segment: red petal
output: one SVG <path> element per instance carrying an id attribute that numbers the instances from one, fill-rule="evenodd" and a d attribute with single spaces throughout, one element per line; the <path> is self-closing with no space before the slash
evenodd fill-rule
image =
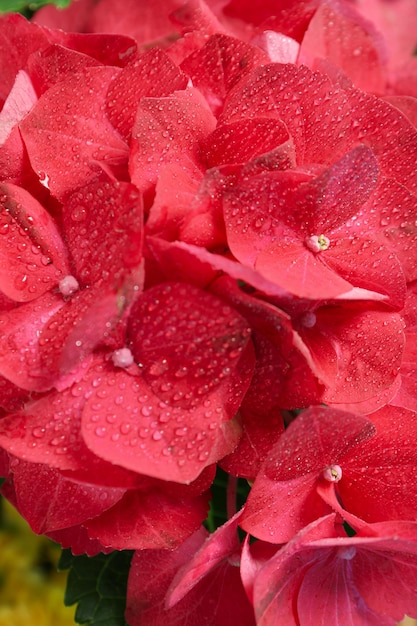
<path id="1" fill-rule="evenodd" d="M 40 27 L 28 21 L 20 14 L 14 13 L 15 14 L 2 15 L 0 22 L 0 58 L 2 69 L 0 81 L 0 100 L 5 101 L 13 85 L 18 71 L 25 68 L 28 57 L 34 52 L 38 52 L 49 45 L 48 40 L 46 35 Z"/>
<path id="2" fill-rule="evenodd" d="M 192 589 L 186 596 L 170 609 L 166 608 L 165 602 L 167 590 L 175 574 L 190 561 L 202 544 L 207 533 L 202 529 L 199 533 L 195 533 L 176 550 L 172 551 L 163 550 L 139 551 L 135 553 L 130 570 L 128 585 L 126 618 L 132 626 L 164 626 L 168 623 L 179 624 L 188 622 L 200 626 L 228 626 L 235 623 L 241 626 L 256 626 L 252 610 L 247 599 L 241 582 L 238 568 L 226 562 L 220 564 Z"/>
<path id="3" fill-rule="evenodd" d="M 193 286 L 180 283 L 165 283 L 144 292 L 136 302 L 130 316 L 128 334 L 134 356 L 143 369 L 143 376 L 150 388 L 160 399 L 174 407 L 201 408 L 206 395 L 217 392 L 224 400 L 224 409 L 231 417 L 237 409 L 249 383 L 253 364 L 247 352 L 250 332 L 247 321 L 220 299 Z M 239 377 L 240 391 L 236 386 L 238 382 Z"/>
<path id="4" fill-rule="evenodd" d="M 61 470 L 72 470 L 66 476 L 85 483 L 122 488 L 137 487 L 141 482 L 139 477 L 120 468 L 102 461 L 88 450 L 81 437 L 81 414 L 89 392 L 91 381 L 82 381 L 62 392 L 52 392 L 28 406 L 21 413 L 5 417 L 0 423 L 0 440 L 2 447 L 21 459 L 35 463 L 47 463 L 49 467 Z"/>
<path id="5" fill-rule="evenodd" d="M 139 377 L 131 377 L 123 373 L 117 373 L 110 379 L 115 385 L 110 385 L 107 377 L 99 381 L 83 412 L 82 435 L 87 445 L 95 454 L 103 459 L 139 473 L 161 479 L 183 483 L 188 483 L 197 478 L 204 468 L 215 462 L 234 448 L 240 435 L 239 426 L 233 421 L 223 421 L 229 418 L 224 411 L 223 402 L 215 392 L 205 395 L 206 408 L 202 401 L 201 405 L 183 409 L 165 402 Z M 167 385 L 161 378 L 161 386 Z"/>
<path id="6" fill-rule="evenodd" d="M 135 0 L 126 0 L 122 3 L 116 3 L 112 0 L 102 0 L 95 7 L 89 19 L 89 28 L 92 32 L 121 33 L 132 37 L 140 44 L 147 44 L 168 37 L 175 37 L 176 31 L 169 17 L 170 13 L 177 8 L 178 4 L 176 0 L 158 0 L 157 9 L 154 0 L 143 0 L 139 3 Z"/>
<path id="7" fill-rule="evenodd" d="M 38 103 L 21 124 L 21 131 L 33 168 L 41 179 L 45 179 L 52 194 L 62 200 L 74 189 L 103 176 L 103 171 L 123 178 L 127 161 L 127 146 L 109 122 L 105 113 L 105 102 L 107 90 L 110 82 L 117 74 L 118 69 L 107 67 L 91 67 L 78 74 L 68 76 L 67 80 L 51 87 L 40 99 Z M 79 95 L 74 100 L 74 93 Z"/>
<path id="8" fill-rule="evenodd" d="M 285 143 L 289 140 L 288 132 L 284 125 L 275 120 L 264 118 L 256 118 L 249 120 L 242 120 L 229 124 L 221 124 L 202 143 L 202 155 L 209 168 L 234 163 L 246 163 L 258 156 L 269 152 Z"/>
<path id="9" fill-rule="evenodd" d="M 85 523 L 90 538 L 97 539 L 104 545 L 117 550 L 134 549 L 140 550 L 149 549 L 165 549 L 172 550 L 199 528 L 207 514 L 208 502 L 208 496 L 203 496 L 186 499 L 169 495 L 169 486 L 166 493 L 154 491 L 148 493 L 135 490 L 131 490 L 114 506 L 97 517 Z"/>
<path id="10" fill-rule="evenodd" d="M 268 57 L 258 48 L 218 32 L 209 39 L 205 45 L 188 56 L 180 66 L 190 77 L 194 86 L 200 90 L 206 99 L 215 115 L 221 112 L 225 98 L 230 90 L 255 67 L 266 61 Z"/>
<path id="11" fill-rule="evenodd" d="M 349 511 L 368 522 L 375 522 L 398 519 L 413 519 L 415 515 L 415 505 L 417 497 L 417 489 L 413 471 L 417 462 L 417 453 L 414 442 L 417 436 L 417 418 L 415 413 L 396 407 L 387 407 L 376 412 L 370 417 L 377 428 L 377 433 L 371 441 L 347 454 L 345 463 L 346 469 L 343 474 L 343 479 L 339 485 L 343 506 Z"/>
<path id="12" fill-rule="evenodd" d="M 132 184 L 115 182 L 117 183 L 93 183 L 71 195 L 63 207 L 63 228 L 72 259 L 73 273 L 82 286 L 94 285 L 99 282 L 116 290 L 121 289 L 126 276 L 138 269 L 142 258 L 142 238 L 143 220 L 141 195 Z"/>
<path id="13" fill-rule="evenodd" d="M 316 485 L 321 473 L 325 468 L 341 462 L 351 448 L 370 438 L 375 430 L 371 422 L 359 416 L 326 408 L 313 407 L 304 412 L 293 421 L 268 454 L 267 458 L 257 477 L 247 502 L 243 516 L 242 527 L 259 538 L 269 542 L 282 543 L 289 540 L 304 526 L 329 510 L 316 492 Z"/>
<path id="14" fill-rule="evenodd" d="M 100 66 L 99 62 L 91 57 L 56 44 L 54 44 L 42 51 L 42 53 L 37 52 L 31 55 L 28 60 L 28 71 L 38 94 L 42 94 L 59 81 L 63 80 L 70 75 L 81 71 L 87 67 Z"/>
<path id="15" fill-rule="evenodd" d="M 85 554 L 88 556 L 94 556 L 100 553 L 109 553 L 113 550 L 105 547 L 97 540 L 93 540 L 88 537 L 87 530 L 82 526 L 77 526 L 66 528 L 55 531 L 48 532 L 47 536 L 54 541 L 60 544 L 64 549 L 69 548 L 74 556 Z"/>
<path id="16" fill-rule="evenodd" d="M 143 191 L 148 191 L 155 185 L 160 170 L 163 165 L 169 163 L 177 163 L 192 175 L 194 171 L 199 172 L 201 168 L 199 147 L 201 140 L 214 130 L 216 121 L 207 106 L 206 102 L 196 89 L 188 88 L 187 90 L 177 92 L 171 96 L 163 98 L 143 98 L 139 106 L 132 132 L 131 151 L 129 167 L 132 182 Z"/>
<path id="17" fill-rule="evenodd" d="M 392 384 L 398 374 L 404 344 L 403 321 L 399 314 L 383 311 L 362 309 L 346 305 L 341 308 L 326 307 L 317 311 L 318 325 L 309 331 L 313 334 L 317 332 L 317 348 L 323 341 L 331 343 L 338 357 L 338 372 L 322 398 L 324 402 L 345 403 L 359 402 L 380 394 Z M 311 352 L 314 359 L 314 351 Z"/>
<path id="18" fill-rule="evenodd" d="M 0 187 L 0 200 L 2 205 L 1 220 L 0 226 L 2 233 L 0 252 L 1 263 L 0 278 L 0 287 L 2 292 L 11 299 L 21 302 L 33 300 L 56 286 L 61 278 L 68 273 L 67 256 L 66 249 L 55 224 L 45 209 L 25 190 L 8 183 L 2 183 Z"/>
<path id="19" fill-rule="evenodd" d="M 168 590 L 166 602 L 168 607 L 171 608 L 184 598 L 197 584 L 223 561 L 240 556 L 240 545 L 237 532 L 239 520 L 241 516 L 241 512 L 239 512 L 230 519 L 207 538 L 204 543 L 185 567 L 181 568 L 175 576 Z"/>
<path id="20" fill-rule="evenodd" d="M 112 80 L 109 87 L 106 100 L 106 108 L 109 119 L 125 140 L 129 140 L 140 100 L 144 97 L 158 97 L 167 96 L 173 92 L 187 87 L 188 78 L 172 62 L 162 50 L 156 48 L 147 51 L 133 64 L 128 66 Z"/>
<path id="21" fill-rule="evenodd" d="M 58 530 L 78 524 L 97 515 L 110 507 L 122 497 L 125 492 L 125 489 L 108 488 L 78 484 L 63 477 L 58 471 L 41 464 L 26 463 L 22 461 L 15 460 L 12 464 L 14 486 L 16 493 L 18 509 L 21 514 L 28 522 L 36 533 L 43 533 Z"/>
<path id="22" fill-rule="evenodd" d="M 61 297 L 52 293 L 48 293 L 33 302 L 27 303 L 14 310 L 2 313 L 0 317 L 0 326 L 2 330 L 0 337 L 0 373 L 6 378 L 18 386 L 31 391 L 43 391 L 52 387 L 57 374 L 54 370 L 54 377 L 45 376 L 44 365 L 39 354 L 39 339 L 46 324 L 65 304 Z"/>

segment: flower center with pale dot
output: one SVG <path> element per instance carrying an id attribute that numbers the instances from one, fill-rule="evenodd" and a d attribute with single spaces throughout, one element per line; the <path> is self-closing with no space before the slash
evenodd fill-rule
<path id="1" fill-rule="evenodd" d="M 330 240 L 323 234 L 319 235 L 311 235 L 305 239 L 305 245 L 312 251 L 317 253 L 328 249 L 330 245 Z"/>
<path id="2" fill-rule="evenodd" d="M 112 356 L 111 356 L 114 366 L 122 368 L 126 368 L 134 363 L 134 358 L 132 353 L 130 349 L 126 347 L 113 351 Z"/>
<path id="3" fill-rule="evenodd" d="M 337 552 L 337 557 L 346 560 L 351 560 L 356 556 L 357 550 L 355 546 L 349 546 L 345 547 L 340 547 Z"/>
<path id="4" fill-rule="evenodd" d="M 58 288 L 61 294 L 65 297 L 69 297 L 73 295 L 79 288 L 79 284 L 76 278 L 72 275 L 68 275 L 59 281 Z"/>
<path id="5" fill-rule="evenodd" d="M 323 478 L 327 481 L 332 482 L 338 482 L 341 480 L 342 476 L 342 470 L 340 466 L 338 465 L 332 465 L 323 469 L 322 474 Z"/>

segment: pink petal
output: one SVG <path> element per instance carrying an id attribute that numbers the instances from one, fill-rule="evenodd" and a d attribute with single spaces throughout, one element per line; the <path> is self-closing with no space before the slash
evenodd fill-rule
<path id="1" fill-rule="evenodd" d="M 357 87 L 369 92 L 378 93 L 383 93 L 385 89 L 386 53 L 383 39 L 373 26 L 354 11 L 350 9 L 350 5 L 339 5 L 334 2 L 334 6 L 323 4 L 318 8 L 310 22 L 302 41 L 298 62 L 316 70 L 314 61 L 318 58 L 324 58 L 342 69 Z"/>
<path id="2" fill-rule="evenodd" d="M 0 113 L 0 144 L 3 144 L 9 136 L 14 126 L 19 123 L 32 108 L 38 100 L 37 96 L 30 78 L 25 71 L 21 70 L 17 74 L 15 82 L 8 96 Z"/>

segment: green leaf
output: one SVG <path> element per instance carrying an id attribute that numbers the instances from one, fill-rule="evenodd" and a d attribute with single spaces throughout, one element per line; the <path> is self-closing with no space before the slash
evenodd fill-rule
<path id="1" fill-rule="evenodd" d="M 90 558 L 85 555 L 74 557 L 69 550 L 64 550 L 59 563 L 59 569 L 70 569 L 64 601 L 67 606 L 78 603 L 75 615 L 76 622 L 85 626 L 127 626 L 124 617 L 126 598 L 127 582 L 131 559 L 133 555 L 133 551 L 115 551 L 107 555 L 101 554 Z"/>
<path id="2" fill-rule="evenodd" d="M 53 4 L 59 8 L 64 8 L 69 5 L 71 0 L 34 0 L 30 1 L 24 0 L 0 0 L 0 13 L 17 12 L 21 12 L 25 13 L 28 12 L 32 13 L 44 6 L 48 4 Z"/>

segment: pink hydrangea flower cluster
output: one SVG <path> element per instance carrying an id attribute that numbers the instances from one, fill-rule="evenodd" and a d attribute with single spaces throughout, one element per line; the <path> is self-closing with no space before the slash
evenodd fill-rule
<path id="1" fill-rule="evenodd" d="M 2 491 L 38 533 L 44 533 L 79 555 L 133 549 L 125 617 L 130 626 L 230 626 L 315 626 L 319 624 L 392 626 L 406 614 L 417 617 L 417 60 L 412 54 L 417 43 L 415 0 L 124 0 L 75 0 L 68 9 L 42 8 L 31 23 L 13 13 L 0 19 L 0 172 L 0 467 L 5 480 Z M 204 528 L 217 466 L 228 474 L 228 521 L 211 534 Z M 252 487 L 244 507 L 236 511 L 236 479 L 245 478 Z"/>

